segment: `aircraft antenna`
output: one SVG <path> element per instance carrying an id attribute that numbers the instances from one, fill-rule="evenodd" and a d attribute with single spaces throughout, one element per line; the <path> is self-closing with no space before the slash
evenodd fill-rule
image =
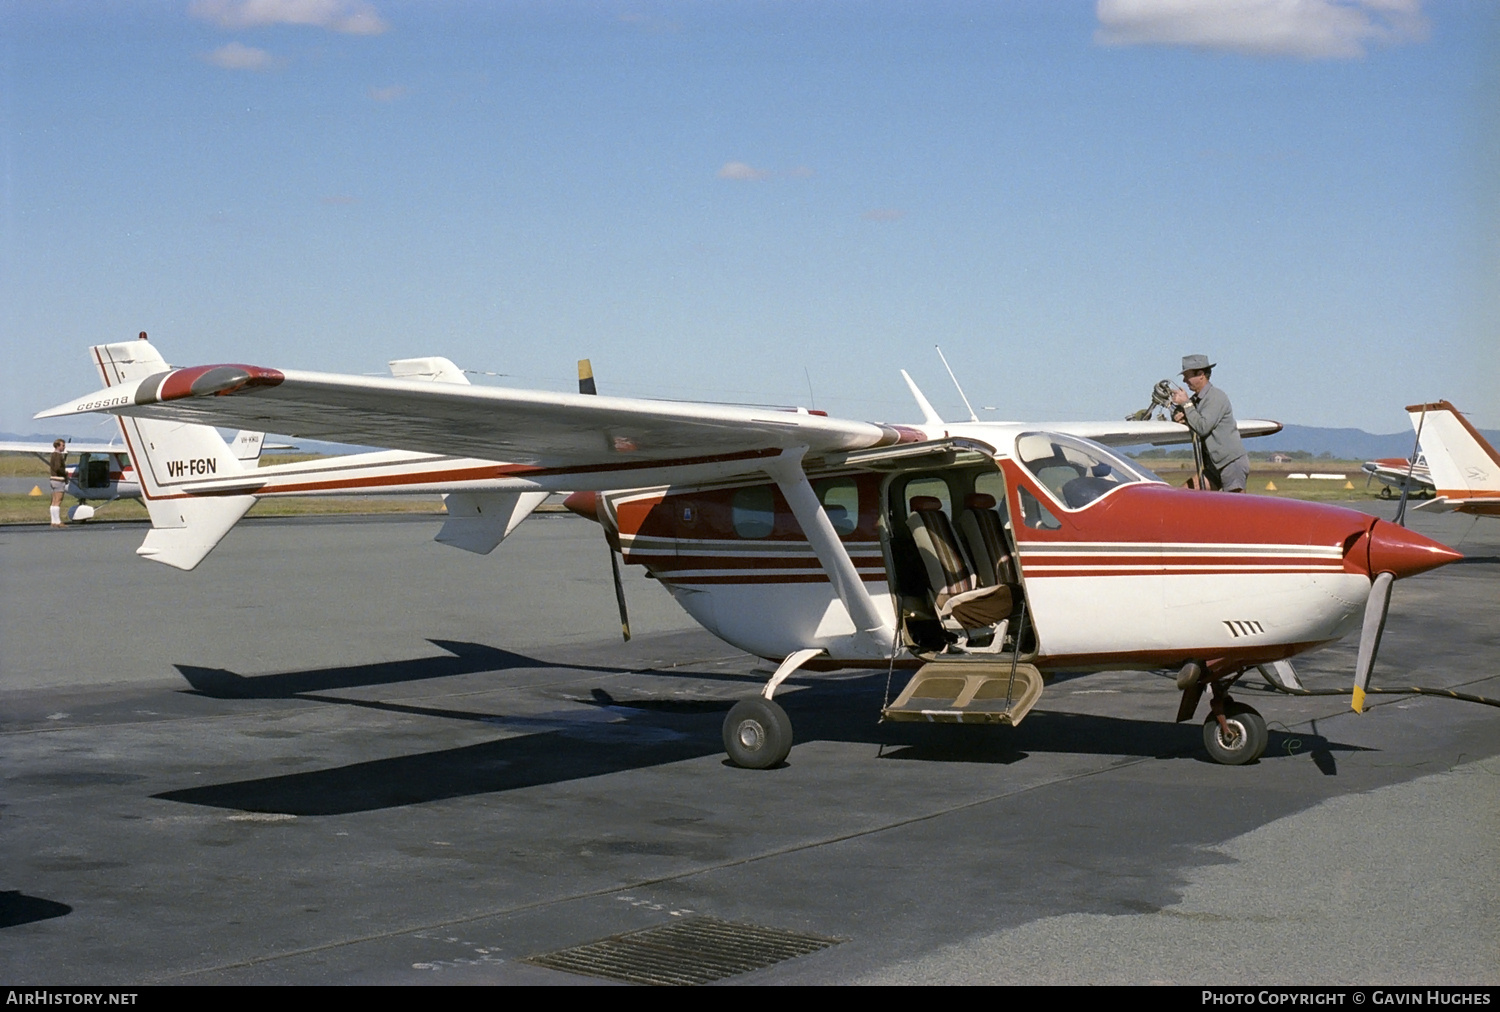
<path id="1" fill-rule="evenodd" d="M 935 345 L 938 354 L 956 387 L 968 411 L 970 420 L 977 423 L 979 420 L 973 409 L 956 377 L 941 350 L 940 346 Z"/>

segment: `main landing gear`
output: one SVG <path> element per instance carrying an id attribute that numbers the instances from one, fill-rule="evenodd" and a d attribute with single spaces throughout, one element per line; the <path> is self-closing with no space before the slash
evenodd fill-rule
<path id="1" fill-rule="evenodd" d="M 773 700 L 774 693 L 781 683 L 803 664 L 824 652 L 820 649 L 803 649 L 790 654 L 777 669 L 759 696 L 741 700 L 731 708 L 723 725 L 723 741 L 731 762 L 743 768 L 765 769 L 780 765 L 786 758 L 793 742 L 793 734 L 790 720 L 783 708 Z"/>
<path id="2" fill-rule="evenodd" d="M 772 700 L 756 697 L 737 702 L 727 715 L 723 729 L 723 740 L 731 762 L 740 767 L 752 769 L 766 769 L 780 764 L 788 755 L 793 739 L 791 723 L 783 708 Z"/>

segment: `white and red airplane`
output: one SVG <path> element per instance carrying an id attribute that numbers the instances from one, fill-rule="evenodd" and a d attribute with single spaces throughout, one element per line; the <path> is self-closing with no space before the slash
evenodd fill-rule
<path id="1" fill-rule="evenodd" d="M 1414 460 L 1399 458 L 1383 458 L 1363 463 L 1362 469 L 1367 475 L 1367 488 L 1370 477 L 1381 482 L 1380 496 L 1385 500 L 1402 493 L 1412 497 L 1431 496 L 1434 488 L 1430 472 L 1424 455 L 1419 452 Z"/>
<path id="2" fill-rule="evenodd" d="M 94 518 L 99 508 L 91 503 L 143 498 L 142 493 L 127 447 L 123 443 L 88 442 L 69 440 L 65 452 L 70 456 L 76 454 L 78 459 L 67 465 L 68 483 L 65 492 L 79 501 L 68 513 L 70 521 L 84 522 Z M 228 444 L 241 465 L 255 467 L 264 448 L 263 433 L 241 430 Z M 31 453 L 47 463 L 53 450 L 51 442 L 0 441 L 0 453 Z"/>
<path id="3" fill-rule="evenodd" d="M 1500 455 L 1468 420 L 1447 400 L 1408 406 L 1408 412 L 1430 471 L 1435 498 L 1416 507 L 1436 512 L 1454 511 L 1486 516 L 1500 516 Z"/>
<path id="4" fill-rule="evenodd" d="M 1183 695 L 1177 719 L 1191 719 L 1206 686 L 1213 689 L 1203 737 L 1213 759 L 1231 764 L 1253 761 L 1267 745 L 1264 718 L 1227 691 L 1244 672 L 1258 668 L 1294 680 L 1286 659 L 1362 629 L 1353 705 L 1359 711 L 1384 624 L 1392 582 L 1462 557 L 1436 541 L 1361 513 L 1323 504 L 1175 489 L 1104 446 L 1187 440 L 1186 428 L 1164 421 L 1051 424 L 944 422 L 914 388 L 925 421 L 911 426 L 832 419 L 818 412 L 471 387 L 446 359 L 419 360 L 390 380 L 226 364 L 170 370 L 148 341 L 93 347 L 105 388 L 39 414 L 115 413 L 137 463 L 153 526 L 138 554 L 184 569 L 196 566 L 260 495 L 447 492 L 448 514 L 436 540 L 482 554 L 493 549 L 552 491 L 571 491 L 570 507 L 598 521 L 614 551 L 647 568 L 697 622 L 736 647 L 781 663 L 759 695 L 736 704 L 724 722 L 725 747 L 735 763 L 757 768 L 780 764 L 792 744 L 792 728 L 773 694 L 793 671 L 864 666 L 918 668 L 901 695 L 882 710 L 887 719 L 1017 724 L 1041 695 L 1044 670 L 1178 669 Z M 250 470 L 240 467 L 212 425 L 262 427 L 303 437 L 403 448 Z M 1246 433 L 1277 431 L 1275 422 L 1243 422 Z"/>

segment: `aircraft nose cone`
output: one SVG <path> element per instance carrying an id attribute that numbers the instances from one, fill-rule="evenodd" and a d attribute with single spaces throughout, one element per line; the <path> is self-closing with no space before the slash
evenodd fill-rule
<path id="1" fill-rule="evenodd" d="M 1463 558 L 1463 554 L 1425 536 L 1383 520 L 1376 520 L 1369 534 L 1369 571 L 1372 576 L 1388 571 L 1398 579 L 1415 575 Z"/>

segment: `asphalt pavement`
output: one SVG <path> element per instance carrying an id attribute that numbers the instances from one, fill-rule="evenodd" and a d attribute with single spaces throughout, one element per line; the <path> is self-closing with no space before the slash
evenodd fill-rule
<path id="1" fill-rule="evenodd" d="M 702 632 L 636 567 L 626 570 L 635 639 L 620 643 L 606 547 L 594 525 L 567 515 L 536 516 L 488 558 L 433 544 L 437 518 L 249 520 L 237 527 L 198 570 L 185 574 L 135 558 L 142 524 L 0 528 L 0 984 L 604 982 L 523 960 L 574 946 L 680 925 L 756 926 L 819 939 L 812 952 L 725 977 L 724 983 L 930 982 L 1500 984 L 1500 874 L 1496 874 L 1500 709 L 1438 697 L 1381 695 L 1361 717 L 1343 696 L 1288 698 L 1247 682 L 1235 693 L 1262 711 L 1273 729 L 1267 755 L 1249 767 L 1218 767 L 1204 753 L 1198 724 L 1172 724 L 1178 695 L 1167 673 L 1059 675 L 1019 729 L 878 724 L 885 671 L 796 676 L 781 692 L 798 740 L 783 768 L 751 772 L 726 765 L 718 735 L 725 711 L 768 678 L 769 667 Z M 1416 513 L 1413 526 L 1465 551 L 1466 561 L 1396 584 L 1375 685 L 1434 685 L 1499 698 L 1500 522 Z M 1310 688 L 1348 688 L 1355 637 L 1297 661 Z"/>

